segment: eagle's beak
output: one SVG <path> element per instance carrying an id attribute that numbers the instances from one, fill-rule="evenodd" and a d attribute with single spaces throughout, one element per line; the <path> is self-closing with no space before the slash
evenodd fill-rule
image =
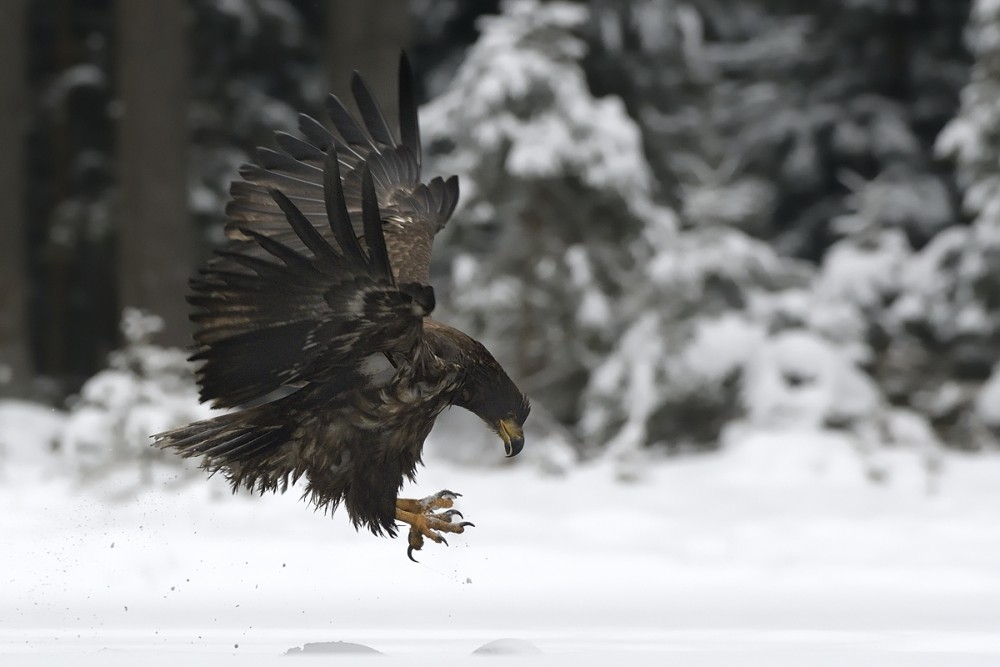
<path id="1" fill-rule="evenodd" d="M 504 443 L 505 451 L 507 458 L 512 457 L 517 455 L 523 449 L 524 443 L 523 432 L 521 426 L 509 419 L 504 419 L 499 422 L 498 431 Z"/>

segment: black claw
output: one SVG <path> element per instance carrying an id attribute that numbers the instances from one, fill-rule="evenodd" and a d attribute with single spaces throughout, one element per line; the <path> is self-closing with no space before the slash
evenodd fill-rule
<path id="1" fill-rule="evenodd" d="M 414 549 L 412 546 L 409 546 L 407 550 L 407 554 L 409 559 L 413 562 L 416 563 L 420 563 L 413 557 L 413 553 Z"/>
<path id="2" fill-rule="evenodd" d="M 455 509 L 451 509 L 444 512 L 439 515 L 440 518 L 445 519 L 445 518 L 449 520 L 449 523 L 451 517 L 456 515 L 461 518 L 464 518 L 463 514 L 459 511 Z"/>
<path id="3" fill-rule="evenodd" d="M 474 523 L 465 521 L 459 524 L 460 527 L 476 527 Z"/>
<path id="4" fill-rule="evenodd" d="M 448 490 L 443 490 L 436 495 L 439 497 L 443 497 L 447 495 L 452 496 L 456 498 L 462 496 L 462 494 Z"/>
<path id="5" fill-rule="evenodd" d="M 449 546 L 449 545 L 447 541 L 443 536 L 439 536 L 440 538 L 441 544 L 442 542 L 445 546 Z"/>

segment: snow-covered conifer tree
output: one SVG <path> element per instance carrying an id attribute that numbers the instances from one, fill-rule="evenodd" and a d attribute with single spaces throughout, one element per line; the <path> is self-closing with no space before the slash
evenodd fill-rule
<path id="1" fill-rule="evenodd" d="M 153 460 L 162 460 L 167 465 L 177 466 L 179 460 L 151 447 L 150 435 L 188 422 L 213 416 L 210 406 L 200 404 L 192 366 L 181 349 L 159 347 L 148 340 L 162 325 L 160 318 L 132 309 L 126 309 L 121 324 L 125 346 L 109 355 L 108 367 L 91 377 L 72 401 L 58 444 L 59 450 L 83 478 L 101 477 L 126 469 L 132 485 L 141 485 L 150 482 Z"/>
<path id="2" fill-rule="evenodd" d="M 651 175 L 644 156 L 638 129 L 617 97 L 595 98 L 590 92 L 580 64 L 586 47 L 577 34 L 587 16 L 587 7 L 569 3 L 510 0 L 500 15 L 481 18 L 481 38 L 472 46 L 447 91 L 422 109 L 422 125 L 433 171 L 461 175 L 461 205 L 437 250 L 450 264 L 453 288 L 448 302 L 465 330 L 486 343 L 518 375 L 523 387 L 566 424 L 577 420 L 579 395 L 593 369 L 624 328 L 624 311 L 641 275 L 634 252 L 636 241 L 651 224 L 669 232 L 674 222 L 670 211 L 656 207 L 651 200 Z"/>
<path id="3" fill-rule="evenodd" d="M 964 211 L 973 218 L 971 226 L 950 229 L 936 237 L 909 266 L 905 290 L 892 309 L 901 334 L 890 346 L 892 379 L 906 394 L 909 401 L 929 416 L 951 445 L 970 449 L 996 443 L 1000 428 L 1000 415 L 995 404 L 996 364 L 1000 354 L 1000 3 L 990 0 L 975 0 L 966 35 L 968 46 L 975 59 L 970 80 L 962 92 L 961 110 L 937 137 L 938 154 L 954 159 Z"/>

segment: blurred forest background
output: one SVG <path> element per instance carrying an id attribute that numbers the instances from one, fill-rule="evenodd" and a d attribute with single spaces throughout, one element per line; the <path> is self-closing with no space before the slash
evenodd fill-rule
<path id="1" fill-rule="evenodd" d="M 298 111 L 321 118 L 324 95 L 344 92 L 351 69 L 361 70 L 390 109 L 395 99 L 395 63 L 400 47 L 409 51 L 419 75 L 427 174 L 460 174 L 463 202 L 436 244 L 434 274 L 441 319 L 461 327 L 491 348 L 537 405 L 528 427 L 562 439 L 579 453 L 712 450 L 733 423 L 771 428 L 801 425 L 850 432 L 863 449 L 901 443 L 979 451 L 1000 443 L 1000 31 L 1000 2 L 993 0 L 598 0 L 583 2 L 428 0 L 4 0 L 0 7 L 0 178 L 0 394 L 65 407 L 91 427 L 77 429 L 103 448 L 108 438 L 151 455 L 147 434 L 199 415 L 183 348 L 189 344 L 185 281 L 221 238 L 229 182 L 258 145 L 273 146 L 273 131 L 296 132 Z M 161 316 L 157 324 L 131 307 Z"/>

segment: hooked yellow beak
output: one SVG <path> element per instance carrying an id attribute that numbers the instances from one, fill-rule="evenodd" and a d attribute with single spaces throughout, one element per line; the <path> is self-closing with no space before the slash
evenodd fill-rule
<path id="1" fill-rule="evenodd" d="M 508 458 L 515 456 L 523 450 L 524 442 L 522 427 L 510 419 L 502 419 L 498 425 L 498 431 L 504 443 L 505 453 Z"/>

